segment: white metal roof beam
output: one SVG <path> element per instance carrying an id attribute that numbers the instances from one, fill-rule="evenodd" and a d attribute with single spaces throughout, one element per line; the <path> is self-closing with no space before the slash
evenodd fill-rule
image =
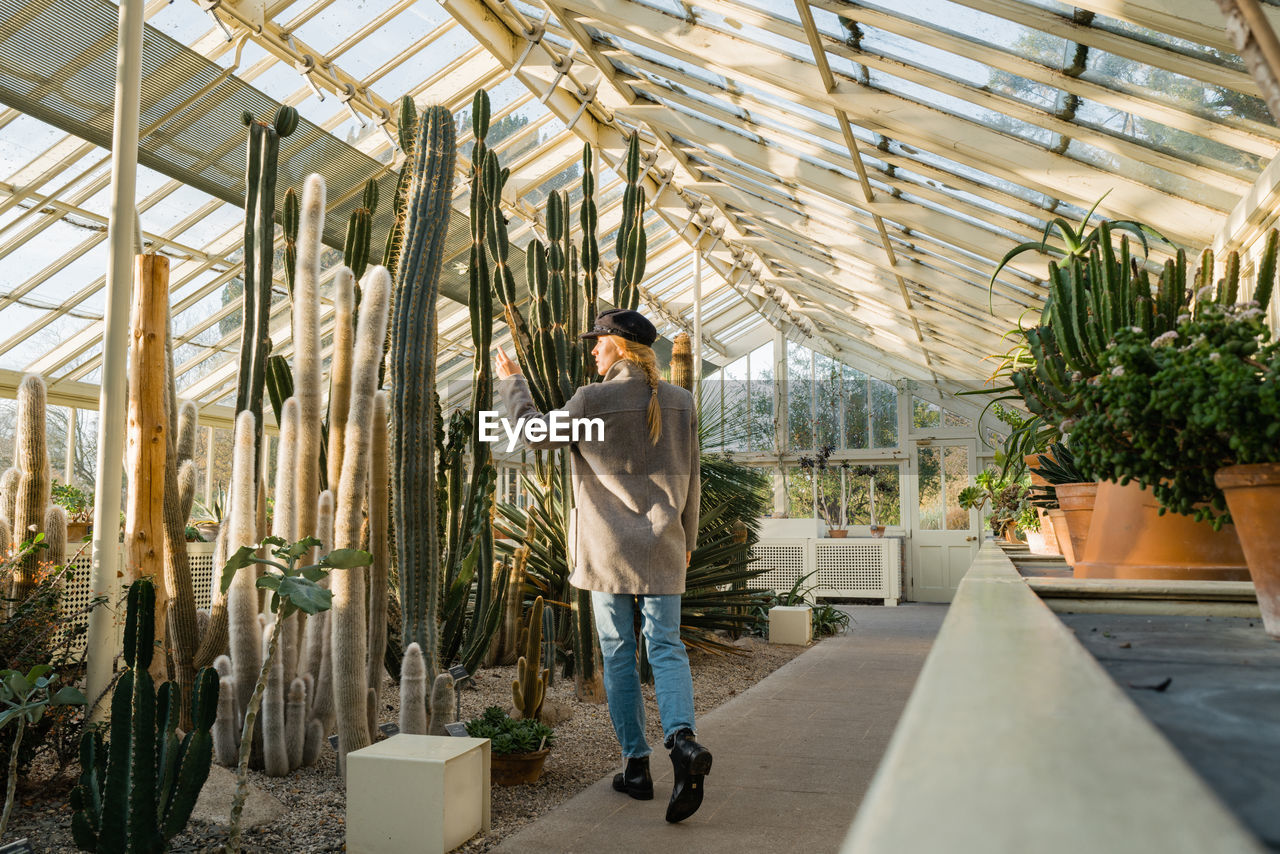
<path id="1" fill-rule="evenodd" d="M 1063 197 L 1087 209 L 1110 189 L 1101 209 L 1108 214 L 1140 218 L 1186 244 L 1201 243 L 1221 219 L 1221 214 L 1210 207 L 1154 189 L 1140 181 L 1076 161 L 1027 142 L 842 77 L 835 92 L 826 93 L 815 67 L 781 53 L 698 26 L 691 26 L 661 11 L 629 2 L 626 22 L 615 17 L 616 5 L 599 0 L 563 0 L 586 24 L 605 31 L 620 30 L 629 38 L 655 50 L 792 99 L 801 98 L 829 110 L 842 109 L 864 127 L 925 148 L 952 152 L 996 175 L 1053 196 Z"/>

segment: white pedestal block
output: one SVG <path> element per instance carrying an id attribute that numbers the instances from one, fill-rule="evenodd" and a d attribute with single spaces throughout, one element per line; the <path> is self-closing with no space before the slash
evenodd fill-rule
<path id="1" fill-rule="evenodd" d="M 417 854 L 443 854 L 490 827 L 490 741 L 486 739 L 399 734 L 347 755 L 347 795 L 346 850 L 355 854 L 397 854 L 411 851 Z"/>
<path id="2" fill-rule="evenodd" d="M 776 606 L 769 610 L 769 643 L 776 644 L 808 645 L 812 636 L 811 607 L 806 606 Z"/>

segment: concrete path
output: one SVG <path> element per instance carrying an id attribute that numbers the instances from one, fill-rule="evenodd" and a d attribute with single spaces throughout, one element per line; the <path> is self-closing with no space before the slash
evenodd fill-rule
<path id="1" fill-rule="evenodd" d="M 845 636 L 823 641 L 745 692 L 704 716 L 698 723 L 698 739 L 714 753 L 713 769 L 706 779 L 706 796 L 699 812 L 676 826 L 663 820 L 672 781 L 671 762 L 659 745 L 652 758 L 656 799 L 643 803 L 612 790 L 611 774 L 504 842 L 498 851 L 516 854 L 750 854 L 754 852 L 792 852 L 808 854 L 837 851 L 883 754 L 946 612 L 946 605 L 909 604 L 897 607 L 855 606 L 847 608 L 856 622 Z"/>

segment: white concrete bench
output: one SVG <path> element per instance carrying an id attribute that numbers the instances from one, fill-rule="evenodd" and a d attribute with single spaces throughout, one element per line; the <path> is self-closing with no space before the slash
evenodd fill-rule
<path id="1" fill-rule="evenodd" d="M 399 734 L 347 755 L 347 792 L 346 851 L 356 854 L 397 854 L 411 851 L 417 854 L 445 854 L 490 827 L 490 740 L 482 739 Z"/>

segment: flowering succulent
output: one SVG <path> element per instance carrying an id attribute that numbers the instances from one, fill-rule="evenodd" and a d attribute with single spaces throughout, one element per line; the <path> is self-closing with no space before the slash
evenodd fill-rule
<path id="1" fill-rule="evenodd" d="M 1081 467 L 1097 478 L 1127 483 L 1132 479 L 1151 489 L 1162 508 L 1211 522 L 1216 529 L 1230 520 L 1223 495 L 1214 483 L 1214 472 L 1226 465 L 1280 461 L 1280 343 L 1272 342 L 1260 309 L 1253 302 L 1232 306 L 1202 301 L 1191 316 L 1183 315 L 1176 329 L 1154 339 L 1120 329 L 1107 355 L 1107 370 L 1090 380 L 1082 391 L 1083 412 L 1072 432 L 1072 445 Z"/>

